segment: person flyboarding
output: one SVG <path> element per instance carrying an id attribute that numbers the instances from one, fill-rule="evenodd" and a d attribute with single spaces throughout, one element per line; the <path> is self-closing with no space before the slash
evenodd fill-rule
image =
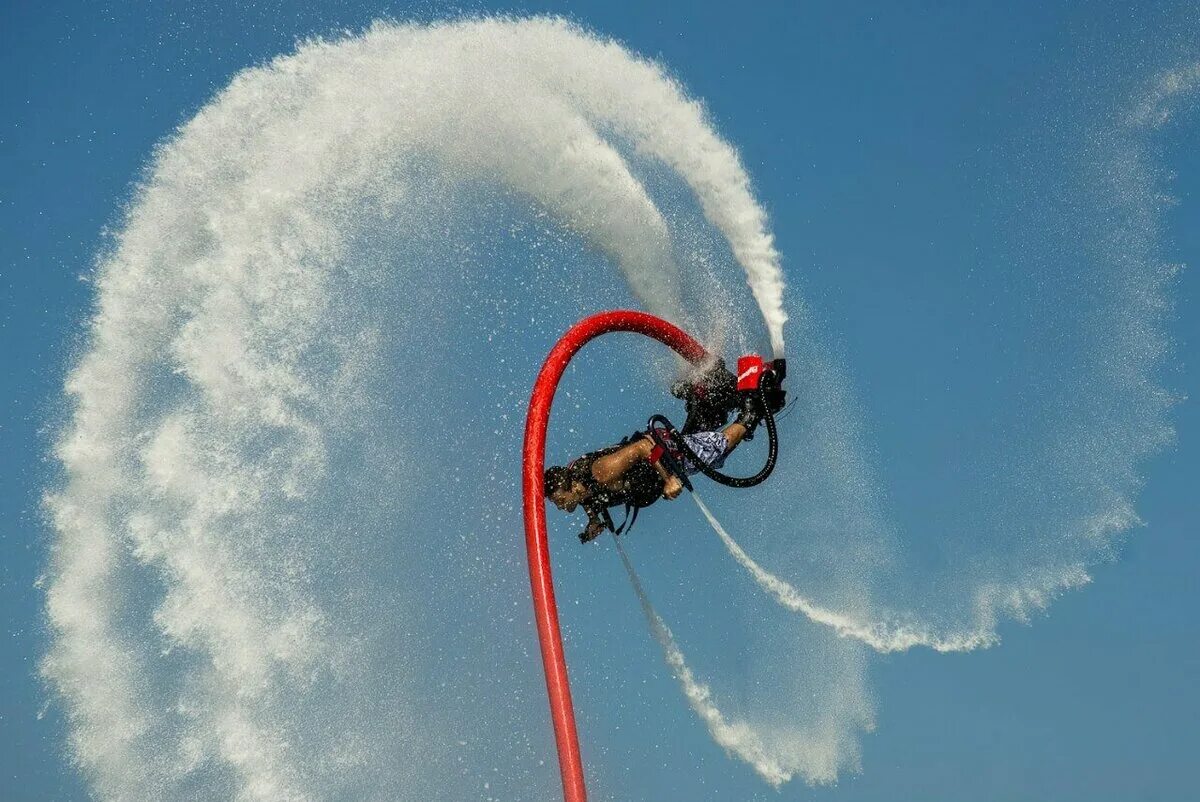
<path id="1" fill-rule="evenodd" d="M 784 359 L 767 362 L 754 355 L 739 358 L 737 377 L 727 369 L 721 358 L 693 379 L 675 382 L 671 394 L 686 402 L 687 422 L 678 432 L 661 414 L 652 417 L 646 430 L 636 432 L 614 445 L 587 453 L 565 466 L 550 466 L 544 473 L 544 495 L 559 509 L 569 513 L 582 506 L 589 521 L 578 537 L 583 544 L 593 540 L 607 529 L 618 535 L 629 530 L 639 510 L 661 499 L 673 500 L 692 485 L 688 477 L 701 473 L 733 487 L 748 487 L 763 481 L 773 468 L 776 450 L 773 415 L 784 406 L 785 391 L 780 386 L 785 373 Z M 728 456 L 742 442 L 752 439 L 759 422 L 768 419 L 772 447 L 766 468 L 753 478 L 737 479 L 718 473 Z M 625 521 L 616 527 L 608 508 L 625 506 Z M 735 421 L 726 425 L 730 412 L 738 412 Z"/>

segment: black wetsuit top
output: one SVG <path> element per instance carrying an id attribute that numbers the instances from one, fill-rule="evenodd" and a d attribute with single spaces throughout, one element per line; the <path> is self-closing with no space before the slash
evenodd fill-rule
<path id="1" fill-rule="evenodd" d="M 573 462 L 568 466 L 573 478 L 583 484 L 588 491 L 588 498 L 580 502 L 590 521 L 599 521 L 615 533 L 626 527 L 625 523 L 619 528 L 614 526 L 607 508 L 615 506 L 626 506 L 627 522 L 630 510 L 648 506 L 660 497 L 663 491 L 664 481 L 657 471 L 646 461 L 635 462 L 623 475 L 617 488 L 606 487 L 597 481 L 592 470 L 595 460 L 613 453 L 644 436 L 643 432 L 637 432 L 616 445 L 586 454 Z"/>

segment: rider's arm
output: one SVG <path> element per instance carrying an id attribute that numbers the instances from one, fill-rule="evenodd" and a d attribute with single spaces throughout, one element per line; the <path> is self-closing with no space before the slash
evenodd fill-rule
<path id="1" fill-rule="evenodd" d="M 655 446 L 653 440 L 647 437 L 630 444 L 609 455 L 596 459 L 591 468 L 593 476 L 600 484 L 609 484 L 620 479 L 629 468 L 639 459 L 648 459 Z M 652 464 L 664 480 L 664 497 L 674 500 L 682 491 L 683 485 L 680 479 L 672 474 L 660 462 L 656 461 Z"/>
<path id="2" fill-rule="evenodd" d="M 666 469 L 663 465 L 661 461 L 655 461 L 653 465 L 664 481 L 663 495 L 666 499 L 671 500 L 679 496 L 683 489 L 682 481 L 675 475 Z"/>
<path id="3" fill-rule="evenodd" d="M 654 445 L 652 440 L 645 438 L 629 444 L 612 453 L 596 459 L 591 467 L 592 474 L 596 481 L 603 485 L 608 485 L 621 478 L 624 474 L 637 460 L 649 457 Z"/>

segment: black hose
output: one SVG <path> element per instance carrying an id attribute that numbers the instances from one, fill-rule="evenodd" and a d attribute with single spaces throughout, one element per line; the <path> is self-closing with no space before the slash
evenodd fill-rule
<path id="1" fill-rule="evenodd" d="M 656 441 L 658 440 L 654 427 L 656 423 L 664 425 L 669 436 L 680 452 L 690 458 L 700 472 L 717 483 L 733 488 L 748 488 L 760 484 L 768 478 L 774 470 L 778 455 L 778 439 L 775 418 L 765 398 L 764 389 L 760 387 L 758 391 L 764 412 L 764 419 L 767 430 L 769 447 L 767 459 L 762 469 L 752 476 L 746 477 L 735 477 L 724 474 L 704 463 L 667 419 L 661 415 L 652 416 L 649 422 L 650 430 Z M 691 490 L 690 483 L 680 471 L 679 476 Z M 667 466 L 674 468 L 673 461 Z"/>

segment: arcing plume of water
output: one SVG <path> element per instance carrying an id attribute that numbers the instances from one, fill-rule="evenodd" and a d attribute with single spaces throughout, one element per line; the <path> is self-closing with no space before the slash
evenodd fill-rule
<path id="1" fill-rule="evenodd" d="M 687 189 L 749 283 L 776 353 L 783 350 L 783 283 L 765 218 L 734 151 L 713 132 L 702 110 L 658 67 L 558 20 L 482 20 L 421 27 L 384 24 L 344 41 L 306 43 L 293 55 L 245 72 L 161 147 L 96 278 L 97 299 L 88 347 L 66 382 L 74 413 L 55 446 L 64 476 L 46 500 L 56 537 L 45 589 L 53 640 L 42 670 L 64 702 L 75 757 L 103 799 L 543 799 L 552 792 L 540 680 L 530 669 L 525 576 L 514 555 L 520 418 L 529 382 L 553 335 L 577 318 L 597 285 L 622 298 L 604 267 L 614 263 L 635 300 L 704 334 L 742 284 L 691 265 L 645 175 L 662 168 Z M 792 516 L 778 541 L 756 540 L 757 577 L 791 606 L 884 646 L 907 632 L 862 622 L 888 621 L 885 528 L 844 387 L 807 335 L 789 354 L 806 380 L 808 410 L 789 447 L 803 453 L 765 493 Z M 777 631 L 745 634 L 755 666 L 769 653 L 792 691 L 758 700 L 769 716 L 719 713 L 640 591 L 647 618 L 688 698 L 716 739 L 776 784 L 793 775 L 824 783 L 857 764 L 855 733 L 871 724 L 861 660 L 841 643 L 796 645 Z M 1128 436 L 1076 463 L 1117 467 L 1118 476 L 1079 548 L 1003 575 L 969 576 L 984 603 L 967 628 L 931 623 L 926 644 L 991 633 L 1000 612 L 1020 614 L 1082 574 L 1081 561 L 1130 521 L 1125 471 L 1146 448 L 1144 432 L 1123 419 L 1111 428 Z M 1122 356 L 1099 367 L 1141 387 L 1154 357 L 1161 286 L 1137 272 L 1124 287 Z M 801 598 L 795 532 L 812 532 L 805 554 L 823 562 L 826 585 Z M 424 432 L 430 408 L 455 421 L 433 448 Z M 1181 92 L 1173 88 L 1149 106 L 1142 127 Z M 824 648 L 803 673 L 794 666 Z M 464 374 L 487 377 L 463 390 Z"/>
<path id="2" fill-rule="evenodd" d="M 415 498 L 445 491 L 426 482 L 437 460 L 386 419 L 428 402 L 453 379 L 440 365 L 468 362 L 488 344 L 458 354 L 454 327 L 477 277 L 460 273 L 478 245 L 461 233 L 505 217 L 494 209 L 533 203 L 561 242 L 586 241 L 618 265 L 634 295 L 649 309 L 685 324 L 718 311 L 689 306 L 667 223 L 636 173 L 635 160 L 665 165 L 694 195 L 745 271 L 776 350 L 783 349 L 782 281 L 776 253 L 736 153 L 713 132 L 702 110 L 659 67 L 559 20 L 480 20 L 423 27 L 380 24 L 358 37 L 305 43 L 297 53 L 243 73 L 160 148 L 112 249 L 99 264 L 90 344 L 66 383 L 75 411 L 55 450 L 66 476 L 46 502 L 57 536 L 45 593 L 53 640 L 43 671 L 65 700 L 74 754 L 104 799 L 167 799 L 217 795 L 239 800 L 357 798 L 464 799 L 477 792 L 451 754 L 432 755 L 416 721 L 432 726 L 454 706 L 418 686 L 442 673 L 427 655 L 448 649 L 436 627 L 473 625 L 438 606 L 437 588 L 463 583 L 464 563 L 422 564 L 415 538 L 430 528 L 447 538 L 448 518 L 425 519 Z M 550 288 L 533 272 L 523 278 L 522 325 L 549 294 L 568 297 L 602 278 L 573 276 Z M 479 433 L 470 453 L 517 454 L 514 426 Z M 506 771 L 517 792 L 540 798 L 540 767 Z M 427 385 L 420 396 L 387 384 L 389 359 L 405 359 L 405 379 Z M 523 705 L 504 726 L 537 733 L 539 706 Z M 403 555 L 398 590 L 391 570 L 371 572 L 381 553 Z M 495 746 L 463 739 L 463 751 L 479 756 Z M 424 766 L 416 773 L 396 767 L 393 753 Z M 377 491 L 382 486 L 406 488 L 400 501 Z M 541 744 L 512 759 L 529 767 Z M 460 684 L 492 682 L 467 671 Z M 469 587 L 454 604 L 469 610 Z"/>
<path id="3" fill-rule="evenodd" d="M 925 647 L 941 652 L 968 651 L 998 643 L 997 626 L 1006 618 L 1026 621 L 1060 594 L 1091 582 L 1090 565 L 1113 555 L 1113 540 L 1140 523 L 1132 504 L 1139 483 L 1137 463 L 1169 441 L 1173 433 L 1164 413 L 1175 400 L 1156 383 L 1154 373 L 1169 344 L 1163 328 L 1170 284 L 1177 267 L 1164 261 L 1158 251 L 1161 208 L 1170 202 L 1161 186 L 1164 176 L 1154 162 L 1152 138 L 1200 90 L 1200 65 L 1193 64 L 1161 72 L 1136 90 L 1116 114 L 1105 114 L 1082 133 L 1089 146 L 1079 157 L 1079 173 L 1070 189 L 1084 208 L 1069 225 L 1076 234 L 1067 244 L 1083 251 L 1069 256 L 1089 263 L 1088 288 L 1102 299 L 1082 317 L 1088 330 L 1077 374 L 1062 381 L 1068 397 L 1035 462 L 1012 465 L 1014 478 L 1000 495 L 1007 511 L 977 529 L 1013 530 L 1015 558 L 999 555 L 981 568 L 977 559 L 958 582 L 938 582 L 937 598 L 927 600 L 919 617 L 883 593 L 854 594 L 849 598 L 813 593 L 750 556 L 695 493 L 693 499 L 727 551 L 765 593 L 784 608 L 882 653 Z M 767 525 L 755 537 L 788 566 L 796 550 L 778 543 L 793 536 L 786 528 Z M 898 584 L 894 568 L 882 568 L 875 579 L 864 577 L 863 586 Z M 801 485 L 814 481 L 793 466 L 784 481 Z M 1071 376 L 1071 366 L 1060 365 L 1063 376 Z"/>

